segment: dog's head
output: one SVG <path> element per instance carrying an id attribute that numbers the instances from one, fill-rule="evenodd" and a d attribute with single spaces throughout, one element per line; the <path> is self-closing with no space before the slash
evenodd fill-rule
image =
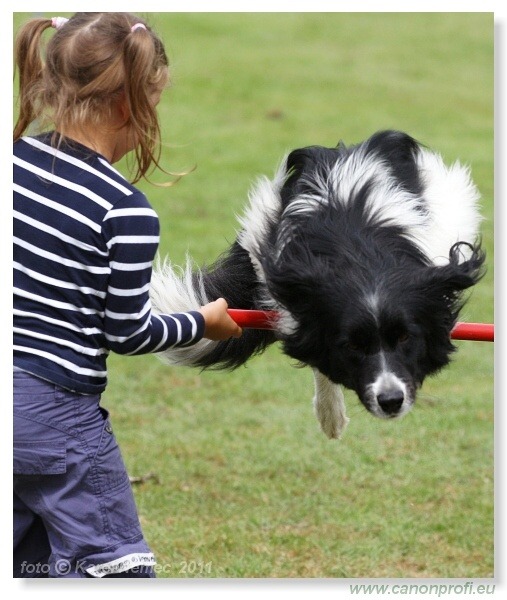
<path id="1" fill-rule="evenodd" d="M 476 192 L 467 171 L 458 167 L 447 170 L 436 155 L 423 152 L 411 137 L 395 132 L 379 133 L 363 145 L 348 149 L 341 145 L 335 149 L 309 148 L 296 151 L 288 157 L 288 178 L 281 192 L 282 213 L 280 220 L 271 229 L 271 247 L 261 260 L 268 291 L 282 310 L 281 336 L 286 354 L 316 369 L 331 381 L 355 391 L 367 409 L 378 417 L 394 417 L 404 415 L 414 403 L 416 391 L 428 375 L 435 373 L 447 364 L 454 349 L 450 336 L 463 303 L 463 293 L 481 278 L 484 258 L 479 242 L 446 242 L 452 239 L 474 239 L 462 223 L 477 223 Z M 429 224 L 436 221 L 439 225 L 435 234 Z M 454 237 L 462 230 L 468 232 L 464 238 Z M 444 249 L 448 257 L 435 259 Z"/>
<path id="2" fill-rule="evenodd" d="M 388 418 L 404 415 L 415 401 L 416 391 L 427 376 L 437 372 L 448 363 L 455 348 L 449 337 L 463 303 L 463 291 L 475 284 L 481 276 L 484 257 L 479 244 L 465 247 L 471 252 L 465 260 L 462 256 L 463 244 L 456 244 L 451 250 L 448 264 L 443 266 L 420 266 L 417 270 L 399 266 L 371 275 L 372 280 L 367 282 L 359 260 L 352 260 L 348 270 L 334 269 L 327 263 L 306 255 L 306 265 L 298 260 L 278 264 L 277 273 L 270 271 L 270 291 L 290 316 L 289 325 L 282 334 L 285 353 L 303 364 L 314 367 L 333 382 L 355 391 L 363 404 L 375 416 Z"/>

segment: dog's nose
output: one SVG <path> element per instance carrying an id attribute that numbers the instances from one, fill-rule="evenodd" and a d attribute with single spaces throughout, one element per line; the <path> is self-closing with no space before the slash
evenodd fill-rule
<path id="1" fill-rule="evenodd" d="M 404 400 L 404 392 L 401 390 L 394 390 L 387 392 L 378 394 L 377 399 L 379 405 L 383 412 L 389 415 L 394 415 L 399 412 Z"/>

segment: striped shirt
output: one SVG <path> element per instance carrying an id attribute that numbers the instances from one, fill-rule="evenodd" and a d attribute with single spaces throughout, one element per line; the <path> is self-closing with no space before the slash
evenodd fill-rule
<path id="1" fill-rule="evenodd" d="M 63 145 L 57 150 L 50 145 L 51 133 L 37 137 L 25 137 L 14 143 L 14 366 L 78 393 L 95 394 L 104 391 L 107 381 L 106 359 L 110 351 L 129 356 L 161 351 L 174 346 L 190 345 L 200 340 L 204 332 L 204 317 L 197 311 L 167 315 L 152 314 L 149 293 L 152 265 L 159 243 L 159 220 L 145 196 L 116 171 L 104 157 L 74 142 Z"/>

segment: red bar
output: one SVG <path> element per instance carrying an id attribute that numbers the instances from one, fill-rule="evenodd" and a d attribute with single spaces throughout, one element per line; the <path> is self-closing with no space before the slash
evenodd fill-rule
<path id="1" fill-rule="evenodd" d="M 232 319 L 242 328 L 264 329 L 273 330 L 278 315 L 276 311 L 249 310 L 235 309 L 228 309 L 228 312 Z M 451 338 L 457 340 L 484 341 L 494 342 L 494 324 L 472 323 L 457 323 L 451 333 Z"/>
<path id="2" fill-rule="evenodd" d="M 494 342 L 494 324 L 470 323 L 457 323 L 451 333 L 451 338 L 457 340 L 486 341 Z"/>
<path id="3" fill-rule="evenodd" d="M 276 321 L 278 314 L 274 311 L 250 310 L 232 309 L 228 309 L 228 312 L 232 319 L 242 328 L 265 329 L 274 329 L 274 322 Z"/>

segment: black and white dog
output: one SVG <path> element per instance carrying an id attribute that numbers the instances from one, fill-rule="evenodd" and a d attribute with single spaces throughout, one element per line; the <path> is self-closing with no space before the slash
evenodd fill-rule
<path id="1" fill-rule="evenodd" d="M 361 144 L 347 147 L 341 143 L 336 148 L 310 147 L 293 151 L 286 157 L 273 180 L 261 179 L 251 193 L 250 204 L 240 221 L 242 228 L 228 252 L 209 268 L 193 270 L 191 263 L 180 275 L 167 263 L 154 269 L 152 281 L 152 304 L 156 311 L 167 312 L 195 309 L 215 298 L 224 296 L 231 308 L 276 310 L 280 316 L 273 331 L 245 330 L 242 337 L 224 342 L 202 341 L 192 347 L 166 351 L 162 358 L 170 363 L 213 368 L 235 368 L 275 341 L 281 341 L 285 354 L 313 368 L 315 379 L 314 407 L 323 431 L 329 438 L 338 438 L 348 421 L 340 385 L 355 391 L 367 410 L 378 417 L 396 417 L 405 414 L 414 403 L 416 390 L 427 376 L 438 371 L 447 364 L 454 349 L 449 337 L 463 303 L 463 291 L 476 283 L 483 274 L 484 255 L 478 240 L 478 192 L 470 178 L 469 170 L 458 163 L 446 168 L 440 156 L 428 150 L 404 133 L 382 130 Z"/>

